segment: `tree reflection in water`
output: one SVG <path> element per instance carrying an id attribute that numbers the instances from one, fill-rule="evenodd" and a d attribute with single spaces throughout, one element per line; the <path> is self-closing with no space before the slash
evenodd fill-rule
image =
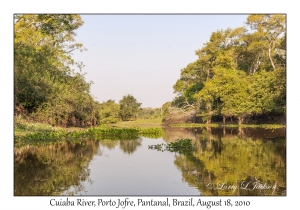
<path id="1" fill-rule="evenodd" d="M 120 147 L 124 153 L 131 154 L 135 151 L 136 151 L 137 148 L 141 146 L 142 138 L 140 138 L 136 140 L 120 140 Z"/>
<path id="2" fill-rule="evenodd" d="M 63 192 L 71 195 L 83 190 L 85 189 L 80 182 L 88 180 L 89 174 L 88 164 L 95 154 L 97 153 L 99 144 L 97 141 L 87 141 L 83 143 L 70 143 L 68 142 L 51 145 L 35 147 L 29 147 L 15 148 L 14 153 L 15 158 L 14 161 L 14 195 L 59 195 Z M 72 187 L 71 191 L 68 190 Z"/>
<path id="3" fill-rule="evenodd" d="M 162 139 L 167 142 L 172 142 L 184 138 L 193 139 L 197 147 L 196 152 L 186 152 L 182 154 L 175 154 L 174 163 L 180 171 L 183 179 L 190 187 L 198 189 L 200 195 L 286 195 L 286 146 L 285 129 L 261 129 L 213 128 L 209 129 L 203 128 L 167 128 L 163 134 Z M 85 190 L 85 182 L 91 183 L 89 165 L 95 155 L 102 156 L 105 148 L 112 150 L 119 147 L 116 154 L 130 155 L 134 159 L 134 152 L 141 148 L 143 137 L 135 140 L 91 140 L 75 143 L 66 142 L 44 146 L 14 148 L 14 195 L 58 195 L 65 194 L 70 195 L 77 194 Z M 262 188 L 276 185 L 276 189 L 262 189 Z M 252 190 L 255 186 L 261 188 Z M 158 138 L 156 135 L 151 138 Z M 158 153 L 150 153 L 155 155 Z"/>
<path id="4" fill-rule="evenodd" d="M 216 129 L 211 131 L 204 129 L 182 129 L 181 132 L 173 132 L 172 129 L 166 132 L 166 141 L 172 141 L 183 136 L 185 131 L 186 136 L 192 136 L 197 146 L 197 151 L 192 153 L 188 153 L 181 155 L 177 154 L 174 163 L 181 171 L 184 179 L 189 185 L 198 188 L 202 195 L 285 195 L 286 183 L 286 149 L 285 130 L 277 130 L 275 134 L 271 131 L 265 131 L 258 129 L 233 129 L 224 132 L 225 129 Z M 179 133 L 179 137 L 175 135 Z"/>

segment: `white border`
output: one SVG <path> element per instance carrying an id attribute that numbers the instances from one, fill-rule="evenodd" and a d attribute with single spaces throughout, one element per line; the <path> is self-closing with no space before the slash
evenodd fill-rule
<path id="1" fill-rule="evenodd" d="M 13 194 L 13 92 L 13 20 L 12 18 L 14 13 L 116 13 L 202 13 L 210 14 L 225 13 L 287 13 L 287 50 L 288 65 L 287 82 L 288 91 L 287 114 L 287 197 L 203 197 L 204 200 L 217 200 L 218 198 L 236 200 L 251 200 L 251 206 L 246 209 L 257 209 L 286 208 L 297 209 L 298 204 L 296 191 L 299 185 L 296 176 L 298 169 L 297 145 L 299 141 L 295 133 L 297 124 L 298 96 L 299 68 L 296 64 L 298 63 L 299 35 L 298 31 L 299 23 L 299 11 L 296 11 L 297 5 L 291 1 L 288 2 L 264 0 L 240 1 L 235 0 L 229 1 L 216 0 L 212 1 L 201 1 L 197 0 L 187 1 L 170 0 L 166 1 L 159 0 L 143 1 L 138 0 L 124 1 L 107 0 L 103 1 L 64 1 L 60 0 L 44 1 L 22 1 L 19 0 L 7 3 L 2 3 L 1 8 L 1 16 L 0 20 L 1 30 L 0 36 L 1 48 L 0 92 L 1 98 L 0 120 L 2 151 L 0 152 L 1 170 L 0 197 L 2 209 L 14 209 L 16 207 L 36 209 L 45 208 L 54 208 L 49 205 L 50 197 L 14 197 Z M 91 197 L 93 201 L 99 197 Z M 159 200 L 161 197 L 153 198 Z M 71 207 L 72 209 L 81 207 Z M 90 197 L 84 197 L 85 200 Z M 114 200 L 119 197 L 113 197 Z M 130 197 L 134 199 L 137 197 Z"/>

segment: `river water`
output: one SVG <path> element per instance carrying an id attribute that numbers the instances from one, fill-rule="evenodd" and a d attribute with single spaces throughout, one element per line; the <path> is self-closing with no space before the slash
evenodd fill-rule
<path id="1" fill-rule="evenodd" d="M 243 195 L 286 195 L 286 128 L 278 129 L 246 128 L 170 128 L 165 130 L 162 136 L 142 136 L 138 139 L 130 140 L 90 140 L 83 143 L 72 143 L 68 142 L 43 146 L 14 148 L 14 195 L 109 195 L 114 196 L 131 195 L 138 196 L 147 195 L 151 196 L 162 195 L 166 196 L 195 195 L 222 195 L 238 196 Z M 183 138 L 192 139 L 198 149 L 194 152 L 185 154 L 148 149 L 150 145 L 172 142 Z"/>

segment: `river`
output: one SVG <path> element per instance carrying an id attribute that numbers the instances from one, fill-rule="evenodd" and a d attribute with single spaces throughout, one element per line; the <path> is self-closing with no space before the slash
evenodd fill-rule
<path id="1" fill-rule="evenodd" d="M 217 196 L 229 195 L 233 196 L 248 195 L 270 195 L 279 196 L 286 195 L 286 129 L 244 128 L 167 128 L 161 137 L 150 135 L 131 140 L 89 140 L 83 143 L 73 143 L 69 142 L 33 147 L 27 146 L 14 149 L 14 195 L 81 195 L 140 196 L 144 195 L 151 196 L 161 195 L 165 196 L 196 195 L 204 196 L 209 195 Z M 160 151 L 149 149 L 149 145 L 172 142 L 182 138 L 190 138 L 196 145 L 197 151 L 186 154 L 182 154 L 166 151 Z"/>

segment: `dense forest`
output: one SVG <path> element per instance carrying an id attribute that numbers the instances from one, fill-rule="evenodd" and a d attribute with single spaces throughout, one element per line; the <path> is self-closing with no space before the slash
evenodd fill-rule
<path id="1" fill-rule="evenodd" d="M 16 15 L 14 25 L 14 93 L 15 115 L 20 115 L 32 121 L 47 123 L 52 125 L 67 126 L 89 126 L 108 123 L 114 123 L 122 120 L 125 121 L 135 119 L 139 117 L 143 118 L 150 115 L 145 108 L 140 108 L 141 104 L 131 95 L 127 95 L 122 98 L 118 104 L 111 100 L 101 103 L 95 100 L 90 92 L 91 82 L 87 82 L 85 78 L 85 73 L 82 72 L 83 64 L 72 60 L 72 51 L 77 50 L 81 51 L 86 50 L 81 43 L 75 43 L 76 30 L 84 23 L 79 15 Z M 76 67 L 80 71 L 75 71 Z"/>
<path id="2" fill-rule="evenodd" d="M 184 120 L 195 122 L 195 118 L 200 118 L 202 122 L 211 123 L 213 119 L 223 119 L 224 124 L 227 119 L 233 119 L 241 123 L 247 123 L 247 119 L 257 116 L 285 116 L 286 110 L 286 19 L 285 15 L 249 15 L 245 26 L 233 29 L 219 30 L 211 34 L 210 40 L 205 43 L 203 47 L 196 51 L 197 60 L 187 65 L 181 72 L 180 77 L 172 88 L 177 95 L 171 102 L 167 102 L 160 108 L 141 108 L 141 104 L 131 95 L 126 95 L 117 104 L 113 99 L 100 103 L 94 99 L 90 91 L 92 82 L 87 82 L 82 69 L 85 65 L 72 59 L 72 52 L 75 50 L 86 51 L 83 45 L 75 41 L 76 29 L 83 25 L 83 21 L 79 15 L 35 14 L 37 15 L 15 15 L 14 26 L 14 95 L 15 115 L 20 115 L 29 120 L 61 126 L 90 126 L 121 121 L 134 120 L 138 118 L 147 119 L 163 117 L 166 123 L 177 121 L 176 116 L 183 116 Z"/>
<path id="3" fill-rule="evenodd" d="M 285 116 L 286 112 L 286 19 L 285 15 L 249 15 L 245 26 L 233 29 L 219 30 L 212 33 L 209 41 L 206 42 L 202 48 L 196 51 L 198 58 L 195 62 L 188 64 L 185 68 L 181 70 L 180 78 L 173 87 L 174 91 L 177 95 L 174 100 L 163 105 L 165 121 L 176 121 L 176 116 L 186 112 L 194 121 L 196 117 L 200 117 L 203 122 L 211 123 L 212 119 L 222 119 L 225 124 L 227 118 L 238 120 L 238 123 L 243 123 L 248 119 L 252 117 L 265 116 Z"/>
<path id="4" fill-rule="evenodd" d="M 14 26 L 14 94 L 15 114 L 20 114 L 35 121 L 64 126 L 69 125 L 79 126 L 84 125 L 96 125 L 99 121 L 99 103 L 94 100 L 90 92 L 91 83 L 85 81 L 84 73 L 74 71 L 76 65 L 81 71 L 83 64 L 74 61 L 71 56 L 72 51 L 77 50 L 85 50 L 81 43 L 75 43 L 76 30 L 84 23 L 79 15 L 49 15 L 16 15 Z"/>

